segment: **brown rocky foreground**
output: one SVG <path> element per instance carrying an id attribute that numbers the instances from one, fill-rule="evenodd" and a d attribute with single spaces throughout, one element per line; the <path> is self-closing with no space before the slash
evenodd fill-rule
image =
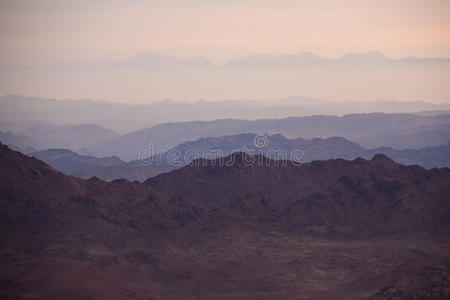
<path id="1" fill-rule="evenodd" d="M 248 164 L 249 158 L 242 153 L 223 158 L 233 162 L 203 161 L 150 179 L 144 184 L 118 180 L 108 183 L 95 178 L 84 180 L 63 175 L 40 161 L 30 158 L 0 145 L 0 298 L 5 299 L 448 299 L 450 295 L 450 169 L 426 170 L 415 166 L 405 167 L 379 155 L 372 159 L 318 161 L 299 166 L 263 160 L 263 164 Z"/>

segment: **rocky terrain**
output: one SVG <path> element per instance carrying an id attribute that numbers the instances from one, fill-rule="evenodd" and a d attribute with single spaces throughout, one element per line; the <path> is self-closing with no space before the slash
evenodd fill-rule
<path id="1" fill-rule="evenodd" d="M 382 155 L 370 159 L 316 161 L 299 166 L 289 162 L 281 162 L 239 153 L 217 160 L 197 160 L 185 167 L 147 180 L 144 184 L 118 180 L 108 183 L 95 178 L 85 180 L 64 175 L 42 162 L 0 145 L 0 225 L 1 237 L 0 298 L 5 299 L 263 299 L 447 299 L 450 295 L 450 206 L 450 170 L 446 168 L 429 170 L 416 166 L 403 166 Z"/>

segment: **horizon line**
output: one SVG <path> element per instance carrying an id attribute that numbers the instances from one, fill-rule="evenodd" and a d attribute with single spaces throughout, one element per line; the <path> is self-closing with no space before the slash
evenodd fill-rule
<path id="1" fill-rule="evenodd" d="M 212 65 L 220 67 L 226 66 L 236 61 L 251 57 L 265 56 L 274 58 L 287 57 L 292 57 L 304 55 L 310 55 L 318 58 L 325 59 L 331 62 L 339 60 L 351 55 L 376 55 L 387 60 L 394 61 L 399 61 L 408 59 L 427 60 L 450 60 L 450 57 L 434 56 L 427 56 L 423 57 L 413 56 L 404 56 L 396 58 L 387 55 L 377 50 L 373 50 L 362 52 L 352 52 L 354 51 L 345 52 L 341 55 L 333 57 L 318 55 L 313 52 L 305 50 L 296 53 L 272 54 L 265 52 L 251 53 L 233 58 L 224 63 L 221 64 L 213 62 L 214 60 L 205 56 L 174 56 L 160 53 L 153 50 L 147 50 L 149 51 L 140 52 L 134 55 L 119 59 L 106 59 L 86 60 L 60 61 L 52 63 L 38 64 L 19 64 L 0 61 L 0 65 L 19 67 L 44 67 L 73 64 L 85 64 L 87 65 L 97 63 L 113 63 L 133 61 L 141 56 L 148 55 L 153 55 L 157 57 L 186 60 L 201 59 Z"/>

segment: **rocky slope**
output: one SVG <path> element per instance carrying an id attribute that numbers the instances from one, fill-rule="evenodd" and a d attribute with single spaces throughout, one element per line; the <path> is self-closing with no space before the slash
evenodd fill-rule
<path id="1" fill-rule="evenodd" d="M 359 158 L 353 161 L 342 160 L 316 161 L 298 166 L 292 162 L 270 160 L 263 156 L 252 156 L 242 153 L 236 153 L 228 157 L 215 160 L 201 159 L 184 168 L 151 178 L 144 183 L 160 192 L 171 197 L 177 197 L 190 202 L 198 202 L 215 208 L 220 207 L 245 220 L 252 218 L 285 225 L 289 227 L 322 226 L 329 232 L 339 232 L 343 234 L 373 236 L 386 233 L 425 230 L 432 234 L 447 233 L 450 218 L 448 196 L 450 189 L 445 186 L 450 179 L 450 169 L 434 169 L 429 171 L 417 166 L 403 166 L 380 154 L 376 155 L 369 161 Z"/>
<path id="2" fill-rule="evenodd" d="M 319 161 L 299 166 L 263 159 L 255 162 L 251 156 L 239 153 L 216 161 L 199 160 L 193 164 L 149 180 L 144 184 L 119 180 L 108 183 L 95 178 L 88 180 L 63 175 L 44 163 L 0 145 L 0 254 L 0 298 L 5 299 L 37 298 L 42 299 L 364 299 L 409 299 L 413 298 L 444 299 L 449 297 L 449 187 L 450 171 L 446 169 L 425 170 L 419 167 L 405 167 L 379 155 L 368 161 L 362 159 Z"/>

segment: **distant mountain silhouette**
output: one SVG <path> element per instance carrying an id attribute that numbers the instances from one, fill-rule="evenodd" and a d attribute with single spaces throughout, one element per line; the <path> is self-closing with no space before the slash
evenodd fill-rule
<path id="1" fill-rule="evenodd" d="M 0 130 L 7 131 L 19 132 L 26 128 L 36 125 L 69 124 L 97 124 L 122 134 L 168 122 L 205 121 L 228 118 L 253 120 L 260 119 L 272 119 L 299 116 L 324 115 L 343 115 L 347 114 L 380 112 L 389 113 L 411 113 L 427 111 L 440 111 L 450 110 L 450 104 L 436 104 L 418 101 L 412 102 L 406 102 L 379 100 L 366 102 L 334 101 L 311 97 L 292 97 L 263 101 L 247 99 L 218 101 L 177 102 L 168 99 L 146 104 L 125 104 L 88 100 L 59 100 L 8 95 L 0 97 Z M 47 124 L 34 124 L 39 122 Z"/>
<path id="2" fill-rule="evenodd" d="M 251 154 L 270 154 L 273 150 L 273 158 L 280 159 L 292 159 L 294 151 L 301 150 L 295 157 L 300 163 L 319 159 L 342 158 L 352 159 L 357 157 L 366 155 L 365 149 L 342 138 L 315 139 L 311 140 L 295 139 L 290 140 L 278 134 L 267 137 L 267 146 L 261 149 L 254 144 L 256 134 L 242 134 L 212 138 L 203 138 L 193 141 L 183 143 L 164 153 L 154 154 L 147 152 L 143 153 L 142 161 L 136 160 L 126 164 L 99 165 L 94 158 L 91 158 L 92 165 L 85 165 L 73 164 L 74 159 L 70 157 L 60 157 L 56 159 L 48 155 L 41 155 L 35 156 L 45 161 L 57 169 L 64 172 L 60 165 L 68 165 L 72 167 L 64 170 L 67 174 L 86 178 L 95 176 L 105 180 L 111 180 L 125 178 L 131 181 L 143 181 L 150 177 L 182 167 L 199 157 L 214 158 L 228 155 L 236 151 L 246 151 Z"/>
<path id="3" fill-rule="evenodd" d="M 76 151 L 80 148 L 84 147 L 88 147 L 94 144 L 100 143 L 117 138 L 120 136 L 111 130 L 107 129 L 95 124 L 82 124 L 80 125 L 36 125 L 28 128 L 20 132 L 22 135 L 26 135 L 35 139 L 45 148 L 67 148 Z"/>
<path id="4" fill-rule="evenodd" d="M 85 178 L 97 177 L 107 181 L 123 178 L 133 181 L 143 181 L 150 177 L 182 167 L 198 158 L 212 159 L 229 155 L 237 151 L 244 151 L 249 154 L 261 154 L 273 159 L 287 159 L 302 163 L 318 160 L 326 160 L 339 158 L 344 159 L 354 159 L 358 157 L 370 159 L 377 154 L 384 154 L 401 163 L 409 165 L 416 164 L 426 168 L 450 167 L 450 143 L 436 147 L 417 149 L 398 150 L 386 147 L 368 150 L 343 138 L 335 137 L 324 139 L 319 138 L 308 140 L 299 138 L 295 139 L 288 139 L 279 134 L 264 136 L 249 133 L 229 136 L 201 138 L 195 141 L 185 142 L 162 154 L 153 156 L 147 152 L 143 153 L 142 161 L 136 160 L 127 164 L 115 157 L 105 158 L 98 158 L 78 155 L 69 150 L 52 149 L 30 154 L 46 162 L 58 170 L 69 175 Z M 263 144 L 254 144 L 258 137 Z"/>
<path id="5" fill-rule="evenodd" d="M 160 164 L 145 165 L 137 161 L 127 163 L 114 156 L 110 157 L 99 158 L 85 155 L 81 155 L 67 149 L 49 149 L 28 154 L 47 163 L 57 170 L 66 174 L 87 179 L 95 177 L 108 181 L 125 178 L 131 181 L 143 181 L 150 177 L 155 176 L 161 173 L 172 170 L 176 167 L 169 165 L 165 160 Z"/>
<path id="6" fill-rule="evenodd" d="M 116 157 L 97 158 L 90 156 L 80 155 L 70 150 L 66 149 L 48 149 L 46 150 L 37 152 L 29 153 L 29 156 L 34 157 L 45 162 L 49 164 L 56 169 L 69 175 L 75 174 L 83 170 L 90 169 L 112 166 L 126 165 L 126 163 Z"/>
<path id="7" fill-rule="evenodd" d="M 428 147 L 420 149 L 412 149 L 398 150 L 386 147 L 378 148 L 370 150 L 369 149 L 369 153 L 373 154 L 380 153 L 387 155 L 395 161 L 402 164 L 411 165 L 416 164 L 426 168 L 431 168 L 450 167 L 450 142 L 446 143 L 446 144 L 434 147 Z"/>
<path id="8" fill-rule="evenodd" d="M 308 52 L 303 52 L 297 55 L 283 55 L 275 56 L 267 54 L 252 55 L 237 59 L 231 61 L 227 66 L 236 67 L 267 67 L 271 66 L 286 67 L 295 67 L 299 65 L 318 64 L 327 64 L 340 63 L 353 64 L 357 63 L 361 64 L 372 63 L 387 63 L 391 64 L 400 63 L 431 63 L 435 62 L 446 63 L 450 63 L 450 59 L 446 58 L 420 58 L 410 57 L 398 59 L 392 59 L 377 51 L 371 51 L 364 53 L 347 53 L 340 57 L 335 59 L 332 59 L 318 56 Z"/>
<path id="9" fill-rule="evenodd" d="M 250 132 L 254 133 L 273 134 L 278 133 L 290 138 L 300 137 L 304 139 L 325 138 L 336 136 L 343 137 L 366 148 L 389 147 L 400 149 L 437 146 L 447 143 L 450 139 L 450 115 L 426 116 L 419 116 L 411 114 L 389 114 L 374 113 L 370 114 L 360 114 L 346 115 L 342 117 L 327 116 L 294 117 L 282 119 L 264 119 L 251 121 L 245 120 L 226 119 L 211 121 L 198 121 L 179 123 L 168 123 L 141 130 L 124 135 L 117 139 L 99 143 L 88 149 L 99 156 L 110 156 L 115 155 L 124 160 L 136 160 L 139 153 L 146 150 L 150 144 L 155 152 L 162 150 L 166 151 L 184 142 L 209 137 L 218 137 L 226 135 L 233 135 Z"/>
<path id="10" fill-rule="evenodd" d="M 42 147 L 41 145 L 30 137 L 26 135 L 20 134 L 15 134 L 11 132 L 4 132 L 0 131 L 0 142 L 1 142 L 7 145 L 11 148 L 17 151 L 21 151 L 23 153 L 27 154 L 33 152 Z"/>
<path id="11" fill-rule="evenodd" d="M 303 163 L 317 160 L 342 159 L 354 159 L 360 157 L 370 159 L 377 154 L 383 154 L 388 156 L 396 162 L 408 165 L 412 165 L 416 164 L 426 168 L 435 168 L 450 167 L 450 142 L 436 147 L 428 147 L 420 149 L 411 149 L 399 150 L 387 147 L 371 149 L 366 149 L 341 137 L 332 137 L 324 139 L 318 138 L 307 140 L 301 138 L 289 139 L 279 134 L 265 136 L 264 147 L 257 147 L 255 144 L 256 134 L 239 134 L 241 135 L 226 136 L 214 138 L 204 138 L 191 142 L 185 142 L 171 149 L 179 152 L 181 157 L 185 157 L 188 152 L 200 154 L 203 157 L 211 159 L 217 150 L 225 155 L 229 155 L 233 152 L 245 150 L 250 154 L 272 155 L 272 159 L 280 159 L 284 157 L 288 159 L 293 159 L 290 155 L 295 151 L 299 151 L 298 161 Z"/>
<path id="12" fill-rule="evenodd" d="M 448 264 L 450 169 L 426 170 L 416 166 L 408 167 L 395 163 L 384 155 L 377 155 L 371 159 L 317 161 L 300 166 L 279 164 L 275 161 L 264 159 L 250 163 L 255 157 L 239 153 L 217 160 L 199 160 L 188 166 L 153 178 L 142 184 L 119 180 L 107 183 L 95 178 L 85 180 L 63 175 L 39 160 L 25 156 L 0 144 L 0 231 L 2 235 L 1 252 L 0 297 L 5 298 L 103 298 L 209 299 L 230 298 L 295 298 L 300 294 L 307 298 L 366 298 L 383 299 L 400 295 L 404 298 L 435 299 L 449 296 L 448 276 L 450 269 Z"/>
<path id="13" fill-rule="evenodd" d="M 291 152 L 300 150 L 298 158 L 299 162 L 307 162 L 315 160 L 326 160 L 334 158 L 352 159 L 365 154 L 365 149 L 343 138 L 337 137 L 332 137 L 324 139 L 319 138 L 307 140 L 301 138 L 289 139 L 279 134 L 269 135 L 259 135 L 249 133 L 243 134 L 219 137 L 215 137 L 201 138 L 195 141 L 182 143 L 168 152 L 179 151 L 181 160 L 191 153 L 199 154 L 201 157 L 211 159 L 217 149 L 223 156 L 227 156 L 235 152 L 241 152 L 245 151 L 249 154 L 273 155 L 272 159 L 290 159 Z M 260 143 L 258 145 L 258 138 Z"/>
<path id="14" fill-rule="evenodd" d="M 192 100 L 203 99 L 217 100 L 242 98 L 251 99 L 279 98 L 288 95 L 314 95 L 324 98 L 346 99 L 354 101 L 362 101 L 370 99 L 401 99 L 406 100 L 425 99 L 435 102 L 448 102 L 449 94 L 446 84 L 449 79 L 450 58 L 421 58 L 409 57 L 397 59 L 389 58 L 378 52 L 372 51 L 365 53 L 349 53 L 337 58 L 326 58 L 307 52 L 284 55 L 257 54 L 235 59 L 224 65 L 217 65 L 204 58 L 179 58 L 148 52 L 124 59 L 111 61 L 71 62 L 40 66 L 26 66 L 0 65 L 0 94 L 10 93 L 28 95 L 54 95 L 59 98 L 84 98 L 109 99 L 120 102 L 133 100 L 143 102 L 167 98 Z M 270 115 L 268 111 L 258 112 L 257 118 L 287 117 L 288 115 Z M 216 116 L 211 119 L 232 117 L 248 119 L 251 114 L 239 115 Z M 347 110 L 342 114 L 368 112 L 360 109 L 354 112 L 350 106 L 339 108 Z M 313 114 L 336 114 L 338 113 L 325 111 L 326 107 L 322 107 L 322 111 L 317 111 Z M 185 119 L 174 119 L 165 121 L 184 121 L 200 119 L 196 117 Z M 98 123 L 93 120 L 68 123 Z M 162 120 L 152 124 L 138 125 L 140 127 L 154 125 Z M 106 124 L 99 124 L 105 127 L 118 130 Z M 296 116 L 303 111 L 298 110 Z"/>
<path id="15" fill-rule="evenodd" d="M 347 53 L 341 57 L 337 59 L 336 60 L 336 61 L 341 62 L 347 62 L 351 63 L 360 62 L 380 62 L 393 61 L 381 53 L 374 51 L 370 51 L 372 52 L 362 53 Z"/>

